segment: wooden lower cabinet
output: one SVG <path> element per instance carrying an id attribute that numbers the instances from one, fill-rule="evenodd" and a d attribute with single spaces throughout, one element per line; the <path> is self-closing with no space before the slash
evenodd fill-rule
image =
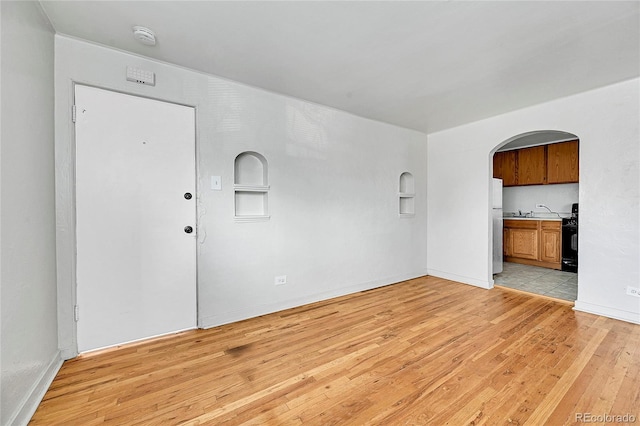
<path id="1" fill-rule="evenodd" d="M 561 222 L 557 221 L 527 220 L 504 220 L 504 251 L 505 261 L 532 265 L 556 269 L 561 269 Z"/>
<path id="2" fill-rule="evenodd" d="M 509 234 L 511 250 L 511 256 L 526 259 L 538 260 L 538 230 L 535 221 L 526 221 L 528 222 L 522 225 L 533 225 L 533 228 L 523 227 L 525 228 L 519 227 L 510 229 L 510 234 Z"/>
<path id="3" fill-rule="evenodd" d="M 541 242 L 540 249 L 540 261 L 557 264 L 559 269 L 561 265 L 561 222 L 543 221 L 541 223 L 540 238 Z"/>

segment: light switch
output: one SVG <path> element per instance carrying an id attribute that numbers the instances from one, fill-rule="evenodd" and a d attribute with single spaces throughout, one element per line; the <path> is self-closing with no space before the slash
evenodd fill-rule
<path id="1" fill-rule="evenodd" d="M 219 176 L 211 176 L 211 189 L 214 190 L 221 190 L 221 177 Z"/>

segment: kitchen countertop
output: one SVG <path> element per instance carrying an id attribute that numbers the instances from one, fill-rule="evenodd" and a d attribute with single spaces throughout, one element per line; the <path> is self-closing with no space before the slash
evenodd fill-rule
<path id="1" fill-rule="evenodd" d="M 505 216 L 504 215 L 503 220 L 526 220 L 530 221 L 534 220 L 539 221 L 560 221 L 563 219 L 562 218 L 555 216 L 557 217 L 532 217 L 534 218 L 529 217 L 523 218 L 525 217 L 517 217 Z"/>

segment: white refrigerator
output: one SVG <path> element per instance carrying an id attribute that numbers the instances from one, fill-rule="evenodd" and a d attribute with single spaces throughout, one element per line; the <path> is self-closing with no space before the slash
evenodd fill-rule
<path id="1" fill-rule="evenodd" d="M 493 234 L 493 274 L 501 273 L 503 270 L 503 222 L 502 199 L 502 195 L 503 183 L 502 179 L 498 179 L 494 178 L 492 188 L 492 212 Z"/>

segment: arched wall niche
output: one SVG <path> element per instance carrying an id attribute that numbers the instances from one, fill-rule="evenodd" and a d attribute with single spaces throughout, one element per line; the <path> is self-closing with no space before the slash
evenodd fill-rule
<path id="1" fill-rule="evenodd" d="M 415 214 L 415 183 L 413 175 L 409 172 L 402 172 L 399 178 L 399 191 L 398 195 L 399 199 L 399 215 L 402 217 L 413 217 Z"/>
<path id="2" fill-rule="evenodd" d="M 262 154 L 251 151 L 241 152 L 235 159 L 234 164 L 234 218 L 236 222 L 253 222 L 267 220 L 270 218 L 268 211 L 268 193 L 270 188 L 268 184 L 268 163 L 266 159 Z"/>
<path id="3" fill-rule="evenodd" d="M 260 186 L 264 186 L 268 185 L 268 163 L 264 156 L 256 152 L 248 151 L 240 154 L 235 158 L 234 169 L 234 184 L 239 185 Z"/>
<path id="4" fill-rule="evenodd" d="M 405 172 L 400 175 L 399 192 L 402 193 L 415 193 L 414 178 L 412 174 L 408 172 Z"/>

